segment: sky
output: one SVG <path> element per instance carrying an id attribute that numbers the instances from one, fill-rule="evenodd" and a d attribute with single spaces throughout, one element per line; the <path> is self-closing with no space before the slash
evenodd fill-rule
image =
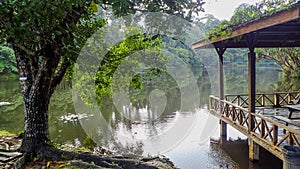
<path id="1" fill-rule="evenodd" d="M 225 20 L 229 20 L 231 16 L 232 16 L 234 11 L 239 5 L 243 3 L 254 4 L 260 1 L 261 0 L 204 0 L 204 2 L 206 2 L 204 6 L 203 6 L 205 11 L 204 13 L 200 13 L 200 17 L 205 15 L 206 14 L 212 14 L 217 18 L 220 20 L 227 19 Z"/>

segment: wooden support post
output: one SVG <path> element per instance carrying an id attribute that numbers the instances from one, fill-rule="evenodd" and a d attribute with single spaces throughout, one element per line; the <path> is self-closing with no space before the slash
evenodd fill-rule
<path id="1" fill-rule="evenodd" d="M 248 94 L 249 98 L 248 102 L 249 108 L 248 106 L 249 114 L 249 127 L 248 129 L 250 133 L 253 129 L 255 124 L 254 123 L 253 117 L 252 117 L 251 113 L 255 113 L 255 97 L 256 93 L 255 88 L 256 79 L 255 70 L 255 55 L 254 48 L 252 51 L 251 49 L 248 55 Z"/>
<path id="2" fill-rule="evenodd" d="M 218 69 L 219 87 L 219 94 L 220 100 L 224 100 L 224 79 L 223 62 L 223 55 L 226 49 L 227 48 L 216 48 L 216 50 L 218 54 L 219 58 L 218 65 Z M 221 120 L 220 121 L 220 134 L 221 140 L 226 140 L 227 138 L 227 123 Z M 223 105 L 221 101 L 220 103 L 220 114 L 222 114 L 223 109 Z"/>
<path id="3" fill-rule="evenodd" d="M 289 165 L 287 161 L 284 159 L 283 160 L 283 169 L 289 169 Z"/>
<path id="4" fill-rule="evenodd" d="M 255 67 L 256 61 L 256 56 L 254 51 L 255 47 L 255 43 L 257 35 L 256 33 L 250 33 L 245 36 L 245 39 L 249 48 L 248 59 L 248 98 L 249 96 L 248 103 L 248 124 L 249 124 L 248 128 L 248 132 L 251 134 L 255 126 L 254 118 L 251 113 L 255 113 L 255 105 L 256 97 L 255 99 L 256 93 L 255 89 L 256 79 L 256 75 L 255 71 L 256 65 Z M 259 160 L 259 145 L 254 142 L 251 138 L 247 138 L 249 139 L 249 158 L 252 162 L 253 161 Z"/>
<path id="5" fill-rule="evenodd" d="M 249 159 L 252 161 L 258 161 L 259 159 L 259 145 L 252 140 L 253 139 L 248 138 L 249 152 Z"/>
<path id="6" fill-rule="evenodd" d="M 223 63 L 223 55 L 226 50 L 226 48 L 216 48 L 216 50 L 218 54 L 219 58 L 218 63 L 218 72 L 219 88 L 219 94 L 220 100 L 223 100 L 224 98 L 224 78 Z"/>
<path id="7" fill-rule="evenodd" d="M 250 33 L 245 36 L 245 38 L 246 42 L 249 49 L 248 58 L 248 98 L 249 96 L 248 103 L 248 108 L 249 112 L 248 116 L 249 124 L 248 131 L 250 132 L 253 130 L 254 126 L 254 121 L 252 116 L 251 113 L 255 113 L 255 105 L 256 97 L 255 99 L 256 93 L 255 89 L 256 79 L 256 75 L 255 71 L 256 65 L 256 56 L 254 51 L 257 34 L 255 33 Z"/>
<path id="8" fill-rule="evenodd" d="M 226 140 L 227 140 L 227 123 L 221 120 L 220 121 L 220 135 L 221 139 Z"/>

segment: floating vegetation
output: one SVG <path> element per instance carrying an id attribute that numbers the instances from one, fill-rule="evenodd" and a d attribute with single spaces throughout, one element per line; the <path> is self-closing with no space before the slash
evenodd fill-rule
<path id="1" fill-rule="evenodd" d="M 9 102 L 0 102 L 0 106 L 8 106 L 13 104 Z"/>
<path id="2" fill-rule="evenodd" d="M 93 114 L 87 115 L 89 114 L 73 114 L 69 113 L 66 115 L 64 115 L 60 117 L 60 120 L 64 122 L 64 123 L 71 122 L 75 122 L 79 120 L 95 116 Z"/>

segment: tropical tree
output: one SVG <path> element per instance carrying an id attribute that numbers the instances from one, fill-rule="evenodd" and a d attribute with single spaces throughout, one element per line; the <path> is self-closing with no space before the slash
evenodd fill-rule
<path id="1" fill-rule="evenodd" d="M 15 58 L 14 54 L 13 49 L 7 46 L 2 46 L 1 44 L 0 49 L 0 75 L 7 75 L 12 73 L 16 74 L 18 70 L 17 67 Z"/>
<path id="2" fill-rule="evenodd" d="M 210 30 L 219 25 L 222 22 L 217 18 L 216 18 L 211 14 L 206 14 L 204 17 L 200 18 L 197 20 L 197 24 L 200 29 L 202 29 L 203 32 L 206 33 Z"/>
<path id="3" fill-rule="evenodd" d="M 290 77 L 300 77 L 300 56 L 299 58 L 300 52 L 300 48 L 274 48 L 272 49 L 263 49 L 257 50 L 258 55 L 260 59 L 267 58 L 272 58 L 275 62 L 275 63 L 281 67 L 285 76 Z"/>
<path id="4" fill-rule="evenodd" d="M 20 80 L 22 94 L 24 99 L 25 115 L 24 137 L 22 142 L 21 151 L 33 155 L 41 154 L 41 157 L 54 156 L 58 159 L 62 157 L 62 152 L 55 151 L 48 146 L 50 141 L 48 127 L 48 108 L 50 99 L 56 87 L 62 80 L 67 71 L 75 61 L 81 48 L 89 37 L 99 28 L 105 25 L 105 20 L 98 14 L 99 6 L 103 9 L 111 9 L 116 16 L 120 16 L 138 11 L 160 11 L 173 14 L 190 19 L 193 13 L 202 11 L 203 0 L 185 0 L 181 1 L 165 0 L 160 1 L 152 0 L 147 1 L 141 0 L 84 0 L 74 1 L 70 0 L 58 1 L 22 0 L 15 1 L 13 0 L 5 0 L 0 2 L 0 37 L 1 41 L 11 44 L 15 53 Z"/>

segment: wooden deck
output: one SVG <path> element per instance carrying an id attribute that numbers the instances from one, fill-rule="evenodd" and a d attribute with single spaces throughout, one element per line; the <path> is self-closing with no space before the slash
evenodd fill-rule
<path id="1" fill-rule="evenodd" d="M 225 100 L 221 100 L 217 97 L 213 96 L 210 96 L 210 112 L 245 135 L 246 136 L 260 146 L 264 148 L 279 158 L 283 160 L 282 147 L 285 145 L 291 145 L 300 146 L 300 120 L 292 120 L 288 118 L 289 112 L 287 108 L 283 108 L 282 109 L 283 105 L 289 104 L 291 100 L 296 98 L 297 92 L 288 92 L 284 93 L 283 92 L 279 93 L 266 93 L 256 94 L 256 109 L 255 113 L 250 113 L 248 109 L 247 110 L 248 104 L 248 95 L 226 95 Z M 250 124 L 251 126 L 252 129 L 250 131 Z"/>

